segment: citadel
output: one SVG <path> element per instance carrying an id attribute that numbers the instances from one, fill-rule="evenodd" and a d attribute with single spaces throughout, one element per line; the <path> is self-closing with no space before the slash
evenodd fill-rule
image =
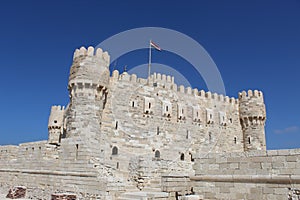
<path id="1" fill-rule="evenodd" d="M 266 150 L 265 132 L 266 112 L 262 91 L 252 90 L 240 92 L 237 99 L 201 90 L 176 85 L 173 77 L 155 72 L 147 79 L 138 78 L 135 74 L 130 75 L 125 72 L 121 74 L 116 70 L 109 73 L 110 55 L 99 49 L 81 47 L 75 51 L 69 77 L 68 87 L 70 102 L 66 107 L 57 105 L 52 106 L 48 124 L 49 136 L 47 141 L 24 143 L 17 145 L 0 146 L 0 187 L 7 192 L 9 187 L 19 185 L 27 187 L 27 198 L 38 199 L 49 199 L 53 193 L 72 193 L 79 199 L 102 199 L 115 200 L 138 199 L 142 200 L 151 199 L 165 200 L 170 199 L 185 199 L 189 200 L 208 199 L 297 199 L 300 186 L 300 149 L 282 150 Z"/>

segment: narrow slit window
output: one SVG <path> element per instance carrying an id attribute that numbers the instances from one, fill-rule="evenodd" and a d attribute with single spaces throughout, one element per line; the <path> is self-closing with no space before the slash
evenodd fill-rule
<path id="1" fill-rule="evenodd" d="M 116 121 L 115 126 L 116 131 L 118 128 L 118 121 Z"/>
<path id="2" fill-rule="evenodd" d="M 76 149 L 75 160 L 77 160 L 78 156 L 78 152 L 79 146 L 80 145 L 76 144 Z"/>
<path id="3" fill-rule="evenodd" d="M 148 104 L 149 110 L 151 107 L 151 103 Z"/>
<path id="4" fill-rule="evenodd" d="M 238 138 L 234 137 L 234 144 L 237 144 L 237 139 Z"/>
<path id="5" fill-rule="evenodd" d="M 181 161 L 184 161 L 184 153 L 181 153 L 180 158 Z"/>
<path id="6" fill-rule="evenodd" d="M 251 144 L 251 139 L 252 138 L 248 137 L 248 144 Z"/>
<path id="7" fill-rule="evenodd" d="M 159 135 L 160 131 L 159 127 L 157 127 L 157 135 Z"/>

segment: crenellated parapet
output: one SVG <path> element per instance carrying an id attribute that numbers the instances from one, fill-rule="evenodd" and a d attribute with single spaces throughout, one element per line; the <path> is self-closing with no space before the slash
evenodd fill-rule
<path id="1" fill-rule="evenodd" d="M 76 49 L 73 55 L 73 61 L 82 60 L 86 58 L 87 57 L 94 57 L 102 61 L 107 65 L 105 66 L 109 66 L 110 62 L 110 57 L 108 53 L 109 52 L 102 52 L 104 51 L 100 48 L 97 48 L 95 51 L 94 47 L 90 46 L 87 50 L 85 47 L 81 47 L 80 49 Z"/>
<path id="2" fill-rule="evenodd" d="M 248 90 L 248 92 L 244 91 L 240 93 L 239 94 L 239 108 L 240 118 L 242 123 L 242 127 L 246 127 L 248 126 L 257 124 L 264 125 L 264 124 L 266 117 L 266 113 L 264 101 L 262 92 L 257 90 L 251 91 L 253 90 Z"/>
<path id="3" fill-rule="evenodd" d="M 248 92 L 244 91 L 239 94 L 239 112 L 240 122 L 243 130 L 244 138 L 244 147 L 245 151 L 254 150 L 266 150 L 265 135 L 265 128 L 266 114 L 266 110 L 264 102 L 263 93 L 257 90 L 251 91 L 253 90 L 248 90 Z"/>
<path id="4" fill-rule="evenodd" d="M 208 101 L 224 102 L 225 104 L 234 105 L 238 105 L 240 100 L 233 97 L 224 96 L 223 94 L 212 93 L 209 91 L 200 90 L 200 91 L 196 88 L 186 87 L 182 85 L 178 86 L 175 82 L 174 77 L 168 75 L 157 73 L 155 73 L 150 76 L 151 86 L 165 89 L 166 90 L 171 90 L 176 92 L 179 94 L 194 96 L 195 99 L 200 98 L 206 99 Z M 128 74 L 127 72 L 123 72 L 121 75 L 118 70 L 113 70 L 111 79 L 113 83 L 115 83 L 119 81 L 131 82 L 134 84 L 148 84 L 147 79 L 139 78 L 138 78 L 136 74 Z"/>
<path id="5" fill-rule="evenodd" d="M 84 46 L 75 50 L 73 59 L 73 63 L 70 70 L 69 82 L 68 86 L 71 96 L 78 91 L 82 93 L 81 89 L 84 90 L 94 90 L 96 87 L 96 90 L 100 90 L 101 88 L 108 87 L 109 83 L 109 69 L 110 57 L 108 53 L 99 48 L 95 50 L 91 45 L 87 50 Z"/>

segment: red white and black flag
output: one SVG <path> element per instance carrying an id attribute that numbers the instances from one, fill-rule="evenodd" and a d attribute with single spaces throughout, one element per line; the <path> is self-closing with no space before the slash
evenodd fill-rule
<path id="1" fill-rule="evenodd" d="M 161 51 L 162 49 L 156 44 L 151 40 L 150 41 L 150 46 L 155 48 L 156 50 Z"/>

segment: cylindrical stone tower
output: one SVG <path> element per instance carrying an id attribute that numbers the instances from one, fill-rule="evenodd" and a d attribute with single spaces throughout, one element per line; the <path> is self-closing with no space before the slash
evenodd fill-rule
<path id="1" fill-rule="evenodd" d="M 67 128 L 66 133 L 66 137 L 76 137 L 76 136 L 87 139 L 93 139 L 98 138 L 100 131 L 100 127 L 102 112 L 106 103 L 107 89 L 109 85 L 109 56 L 107 52 L 103 52 L 99 47 L 94 54 L 94 47 L 88 47 L 87 51 L 83 46 L 79 50 L 77 49 L 74 54 L 73 63 L 71 67 L 70 72 L 68 87 L 70 99 L 70 102 L 67 113 L 66 126 Z"/>
<path id="2" fill-rule="evenodd" d="M 240 122 L 243 130 L 244 144 L 244 151 L 259 150 L 266 150 L 265 133 L 265 129 L 266 111 L 263 97 L 263 93 L 261 91 L 253 90 L 255 91 L 249 90 L 247 94 L 245 91 L 239 93 L 239 108 Z"/>
<path id="3" fill-rule="evenodd" d="M 60 141 L 61 143 L 61 138 L 63 134 L 64 128 L 63 130 L 64 112 L 65 112 L 64 107 L 58 106 L 52 106 L 51 109 L 51 111 L 48 122 L 48 130 L 49 134 L 48 139 L 48 143 L 51 144 L 59 145 Z"/>

